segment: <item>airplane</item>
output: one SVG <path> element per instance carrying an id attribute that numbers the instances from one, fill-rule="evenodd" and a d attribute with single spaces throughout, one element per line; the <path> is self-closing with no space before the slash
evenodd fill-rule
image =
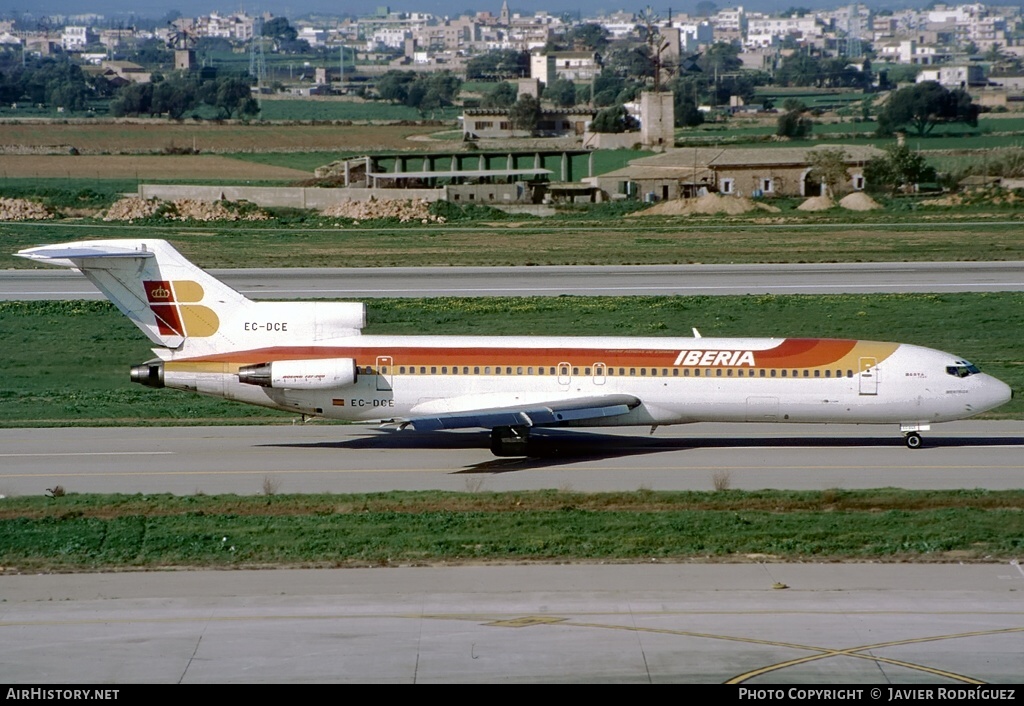
<path id="1" fill-rule="evenodd" d="M 399 429 L 432 430 L 467 428 L 490 429 L 491 451 L 498 456 L 528 456 L 530 430 L 540 427 L 651 426 L 700 422 L 742 422 L 898 424 L 908 448 L 918 449 L 931 424 L 967 418 L 1002 405 L 1012 397 L 1010 387 L 956 355 L 911 344 L 820 338 L 707 338 L 694 329 L 692 337 L 640 337 L 367 335 L 364 303 L 251 301 L 185 259 L 164 239 L 82 241 L 24 249 L 16 254 L 33 261 L 78 269 L 154 342 L 156 358 L 131 368 L 130 380 L 148 387 L 183 390 L 325 419 L 372 422 Z"/>

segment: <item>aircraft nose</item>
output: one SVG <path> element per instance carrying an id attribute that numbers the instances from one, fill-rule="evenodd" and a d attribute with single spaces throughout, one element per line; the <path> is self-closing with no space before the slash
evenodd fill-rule
<path id="1" fill-rule="evenodd" d="M 1010 401 L 1013 395 L 1013 391 L 1011 387 L 1002 381 L 990 376 L 989 375 L 984 387 L 986 409 L 993 409 L 1002 405 Z"/>

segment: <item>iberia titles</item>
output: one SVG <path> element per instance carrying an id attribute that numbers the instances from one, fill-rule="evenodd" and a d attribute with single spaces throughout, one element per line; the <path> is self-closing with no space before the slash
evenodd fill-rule
<path id="1" fill-rule="evenodd" d="M 705 366 L 709 367 L 718 366 L 732 367 L 747 366 L 752 367 L 756 365 L 753 351 L 685 350 L 681 350 L 674 363 L 675 366 Z"/>

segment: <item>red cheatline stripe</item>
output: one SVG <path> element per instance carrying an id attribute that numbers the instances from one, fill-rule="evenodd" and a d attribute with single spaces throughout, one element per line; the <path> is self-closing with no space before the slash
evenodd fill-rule
<path id="1" fill-rule="evenodd" d="M 533 365 L 556 366 L 563 362 L 585 366 L 600 362 L 615 367 L 641 366 L 652 367 L 674 367 L 678 353 L 686 348 L 656 349 L 529 348 L 441 347 L 404 346 L 396 345 L 385 348 L 356 346 L 344 347 L 284 346 L 230 352 L 194 358 L 187 362 L 205 362 L 246 363 L 325 358 L 355 358 L 360 365 L 376 364 L 377 357 L 392 357 L 392 365 L 426 365 L 443 363 L 449 365 Z M 816 367 L 832 364 L 853 350 L 858 341 L 826 339 L 784 339 L 775 348 L 753 351 L 757 367 Z M 685 347 L 686 340 L 679 343 Z"/>

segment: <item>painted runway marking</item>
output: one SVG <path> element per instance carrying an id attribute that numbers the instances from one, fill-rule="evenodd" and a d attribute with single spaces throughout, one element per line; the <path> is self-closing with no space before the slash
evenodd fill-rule
<path id="1" fill-rule="evenodd" d="M 885 657 L 860 653 L 884 648 L 963 638 L 1024 632 L 1024 627 L 1004 628 L 890 641 L 842 649 L 836 649 L 748 637 L 733 636 L 668 629 L 589 623 L 573 623 L 567 622 L 560 625 L 674 635 L 787 648 L 801 650 L 811 650 L 819 653 L 759 668 L 739 675 L 727 681 L 728 684 L 739 684 L 753 678 L 786 668 L 834 657 L 849 657 L 902 667 L 970 684 L 981 684 L 985 682 L 963 675 L 935 668 Z"/>

